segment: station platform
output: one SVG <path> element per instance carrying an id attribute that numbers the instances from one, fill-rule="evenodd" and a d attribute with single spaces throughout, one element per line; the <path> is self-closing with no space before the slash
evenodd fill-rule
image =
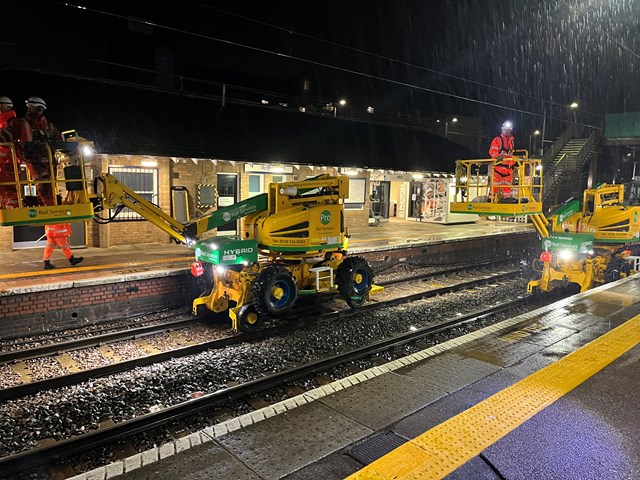
<path id="1" fill-rule="evenodd" d="M 640 378 L 640 276 L 636 275 L 592 290 L 421 351 L 192 434 L 175 441 L 72 478 L 78 480 L 117 478 L 124 480 L 231 478 L 240 479 L 332 480 L 449 478 L 454 479 L 640 479 L 640 410 L 636 407 Z"/>
<path id="2" fill-rule="evenodd" d="M 53 270 L 43 270 L 42 254 L 44 248 L 24 249 L 0 254 L 0 291 L 35 284 L 41 285 L 58 283 L 63 278 L 66 283 L 73 279 L 94 279 L 98 277 L 109 277 L 115 274 L 121 275 L 136 274 L 171 269 L 187 269 L 193 259 L 193 249 L 173 243 L 154 243 L 150 244 L 115 246 L 107 248 L 90 248 L 74 249 L 74 256 L 83 256 L 84 262 L 72 268 L 59 250 L 54 251 L 52 262 L 57 268 Z M 491 221 L 482 219 L 475 223 L 455 224 L 448 225 L 410 220 L 392 220 L 388 222 L 382 222 L 377 226 L 350 228 L 349 250 L 353 253 L 361 253 L 384 249 L 397 249 L 444 242 L 453 242 L 473 238 L 535 232 L 534 228 L 531 224 L 502 221 Z"/>

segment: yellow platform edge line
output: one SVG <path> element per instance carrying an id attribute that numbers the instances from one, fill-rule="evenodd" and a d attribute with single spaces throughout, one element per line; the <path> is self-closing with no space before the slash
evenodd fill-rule
<path id="1" fill-rule="evenodd" d="M 27 277 L 47 276 L 51 276 L 55 274 L 75 272 L 82 272 L 120 268 L 125 268 L 153 264 L 157 264 L 184 261 L 192 261 L 194 257 L 171 257 L 173 258 L 153 259 L 143 261 L 101 265 L 88 265 L 80 267 L 57 268 L 50 270 L 46 270 L 30 272 L 26 272 L 7 274 L 0 274 L 0 280 L 23 279 Z"/>
<path id="2" fill-rule="evenodd" d="M 374 479 L 378 480 L 427 479 L 440 479 L 454 471 L 523 423 L 604 368 L 640 342 L 640 314 L 559 360 L 534 373 L 422 434 L 353 474 L 347 480 Z"/>

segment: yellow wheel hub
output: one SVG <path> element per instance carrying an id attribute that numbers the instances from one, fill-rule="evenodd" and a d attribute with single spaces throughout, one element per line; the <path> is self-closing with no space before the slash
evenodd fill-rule
<path id="1" fill-rule="evenodd" d="M 254 325 L 258 322 L 258 317 L 257 313 L 253 312 L 250 313 L 246 315 L 246 320 L 247 324 Z"/>
<path id="2" fill-rule="evenodd" d="M 278 287 L 274 287 L 271 292 L 271 296 L 276 299 L 279 300 L 284 296 L 284 291 L 282 288 Z"/>
<path id="3" fill-rule="evenodd" d="M 363 277 L 362 274 L 358 273 L 354 276 L 354 282 L 359 284 L 360 283 L 363 281 Z"/>

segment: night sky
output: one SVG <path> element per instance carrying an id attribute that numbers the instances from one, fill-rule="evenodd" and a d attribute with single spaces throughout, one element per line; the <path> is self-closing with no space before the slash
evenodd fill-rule
<path id="1" fill-rule="evenodd" d="M 640 110 L 637 80 L 640 64 L 640 1 L 625 0 L 551 1 L 525 1 L 467 0 L 433 1 L 214 2 L 175 0 L 166 7 L 149 9 L 134 2 L 80 2 L 83 11 L 60 2 L 27 0 L 9 8 L 12 20 L 3 44 L 4 64 L 145 83 L 155 79 L 144 71 L 158 69 L 160 53 L 164 52 L 164 71 L 188 78 L 194 84 L 200 81 L 223 82 L 266 92 L 302 95 L 290 89 L 303 77 L 311 80 L 313 96 L 328 102 L 347 97 L 350 109 L 374 106 L 377 112 L 424 114 L 434 112 L 479 117 L 486 132 L 495 133 L 504 118 L 515 121 L 515 133 L 523 137 L 542 124 L 542 112 L 547 113 L 547 130 L 560 129 L 570 121 L 601 127 L 604 113 Z M 575 101 L 580 103 L 576 115 L 566 106 Z M 127 16 L 147 20 L 155 26 L 128 20 Z"/>

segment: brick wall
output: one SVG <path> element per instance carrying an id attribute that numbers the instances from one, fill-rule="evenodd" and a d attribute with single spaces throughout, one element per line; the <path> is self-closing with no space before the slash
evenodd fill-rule
<path id="1" fill-rule="evenodd" d="M 20 294 L 10 295 L 0 297 L 0 339 L 101 323 L 167 308 L 185 306 L 185 313 L 190 309 L 192 300 L 197 296 L 196 280 L 186 270 L 175 275 L 137 280 L 123 281 L 98 285 L 89 285 Z"/>

